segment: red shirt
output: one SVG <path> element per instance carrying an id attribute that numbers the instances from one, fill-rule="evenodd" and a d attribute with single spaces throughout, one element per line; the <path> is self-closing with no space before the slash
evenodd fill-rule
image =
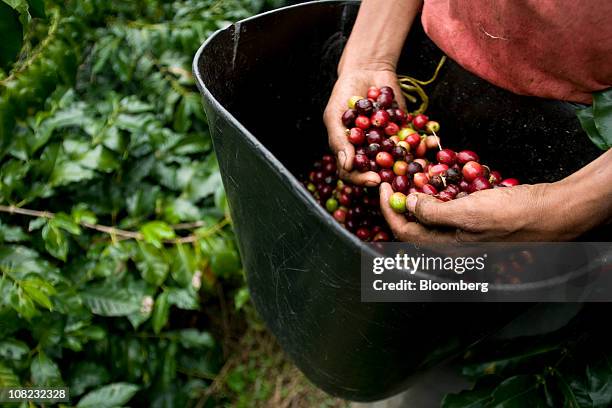
<path id="1" fill-rule="evenodd" d="M 612 0 L 579 1 L 569 0 L 425 0 L 422 15 L 422 23 L 428 36 L 450 57 L 468 70 L 492 83 L 516 93 L 586 103 L 591 103 L 591 93 L 612 87 Z"/>

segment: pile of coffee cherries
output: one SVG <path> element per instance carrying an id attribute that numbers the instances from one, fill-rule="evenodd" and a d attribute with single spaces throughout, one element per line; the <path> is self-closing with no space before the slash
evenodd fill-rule
<path id="1" fill-rule="evenodd" d="M 373 171 L 378 173 L 382 181 L 390 183 L 394 192 L 389 201 L 391 208 L 398 213 L 406 213 L 406 194 L 418 192 L 431 195 L 443 201 L 448 201 L 460 198 L 477 191 L 498 187 L 509 187 L 519 184 L 518 180 L 511 178 L 503 180 L 501 174 L 480 163 L 478 155 L 474 151 L 466 150 L 456 152 L 449 149 L 442 149 L 439 138 L 436 133 L 440 130 L 440 125 L 423 114 L 411 115 L 398 108 L 392 87 L 375 88 L 370 87 L 366 98 L 356 96 L 349 99 L 349 108 L 342 116 L 342 121 L 347 130 L 347 138 L 356 148 L 354 167 L 361 172 Z"/>
<path id="2" fill-rule="evenodd" d="M 417 192 L 431 195 L 442 201 L 458 199 L 480 190 L 518 185 L 519 181 L 513 178 L 503 179 L 500 173 L 480 163 L 478 155 L 470 150 L 455 151 L 441 147 L 440 139 L 437 134 L 441 125 L 422 114 L 411 115 L 398 107 L 392 87 L 380 87 L 370 87 L 366 97 L 354 96 L 348 100 L 348 109 L 343 114 L 341 120 L 346 129 L 346 137 L 355 147 L 354 169 L 362 172 L 373 171 L 378 173 L 382 182 L 390 183 L 394 192 L 389 199 L 389 205 L 396 213 L 404 213 L 409 220 L 417 221 L 406 212 L 406 195 Z M 332 214 L 335 219 L 364 241 L 388 241 L 391 235 L 380 210 L 378 188 L 364 188 L 339 180 L 335 157 L 326 154 L 321 160 L 316 161 L 304 184 L 319 202 Z"/>
<path id="3" fill-rule="evenodd" d="M 337 221 L 363 241 L 384 242 L 390 240 L 391 235 L 388 227 L 381 213 L 380 206 L 378 188 L 369 188 L 353 185 L 339 179 L 336 164 L 336 160 L 334 156 L 327 154 L 319 160 L 315 161 L 304 184 L 307 189 L 315 198 Z"/>

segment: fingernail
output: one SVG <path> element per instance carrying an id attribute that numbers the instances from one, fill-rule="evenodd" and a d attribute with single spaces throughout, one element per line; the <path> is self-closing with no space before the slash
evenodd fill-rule
<path id="1" fill-rule="evenodd" d="M 365 183 L 366 186 L 369 187 L 374 187 L 378 185 L 378 183 L 374 181 L 370 180 L 367 180 Z"/>
<path id="2" fill-rule="evenodd" d="M 409 194 L 406 201 L 406 206 L 409 212 L 414 213 L 415 211 L 418 199 L 417 195 L 415 194 Z"/>

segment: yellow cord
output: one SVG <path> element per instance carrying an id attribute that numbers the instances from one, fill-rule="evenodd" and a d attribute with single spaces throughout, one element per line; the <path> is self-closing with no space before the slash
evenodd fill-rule
<path id="1" fill-rule="evenodd" d="M 429 103 L 429 99 L 422 87 L 430 84 L 435 81 L 441 68 L 446 60 L 446 56 L 442 56 L 436 68 L 432 77 L 426 81 L 422 81 L 406 75 L 398 75 L 398 81 L 403 94 L 405 98 L 412 103 L 416 103 L 417 99 L 414 93 L 416 93 L 421 100 L 421 104 L 415 113 L 423 113 L 427 108 Z"/>

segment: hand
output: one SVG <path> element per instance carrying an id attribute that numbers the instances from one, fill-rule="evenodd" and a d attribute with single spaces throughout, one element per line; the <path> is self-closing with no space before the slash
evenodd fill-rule
<path id="1" fill-rule="evenodd" d="M 407 199 L 407 209 L 419 222 L 409 222 L 403 215 L 395 213 L 388 204 L 389 197 L 393 192 L 389 183 L 382 183 L 380 194 L 382 212 L 396 237 L 400 240 L 421 243 L 492 242 L 505 241 L 517 242 L 522 241 L 563 241 L 575 238 L 604 220 L 597 220 L 597 208 L 589 208 L 591 200 L 583 200 L 571 184 L 563 181 L 549 184 L 523 185 L 479 191 L 466 197 L 446 202 L 422 193 L 410 194 Z"/>
<path id="2" fill-rule="evenodd" d="M 341 119 L 342 114 L 348 109 L 348 102 L 349 98 L 356 95 L 365 96 L 370 86 L 391 86 L 394 90 L 396 99 L 402 109 L 406 109 L 396 75 L 393 69 L 379 68 L 371 70 L 367 69 L 345 70 L 340 75 L 335 85 L 324 113 L 324 121 L 328 131 L 329 143 L 337 158 L 339 172 L 342 179 L 349 180 L 354 184 L 370 186 L 375 186 L 381 183 L 379 175 L 373 171 L 362 173 L 353 170 L 353 161 L 355 154 L 355 148 L 348 140 Z"/>

